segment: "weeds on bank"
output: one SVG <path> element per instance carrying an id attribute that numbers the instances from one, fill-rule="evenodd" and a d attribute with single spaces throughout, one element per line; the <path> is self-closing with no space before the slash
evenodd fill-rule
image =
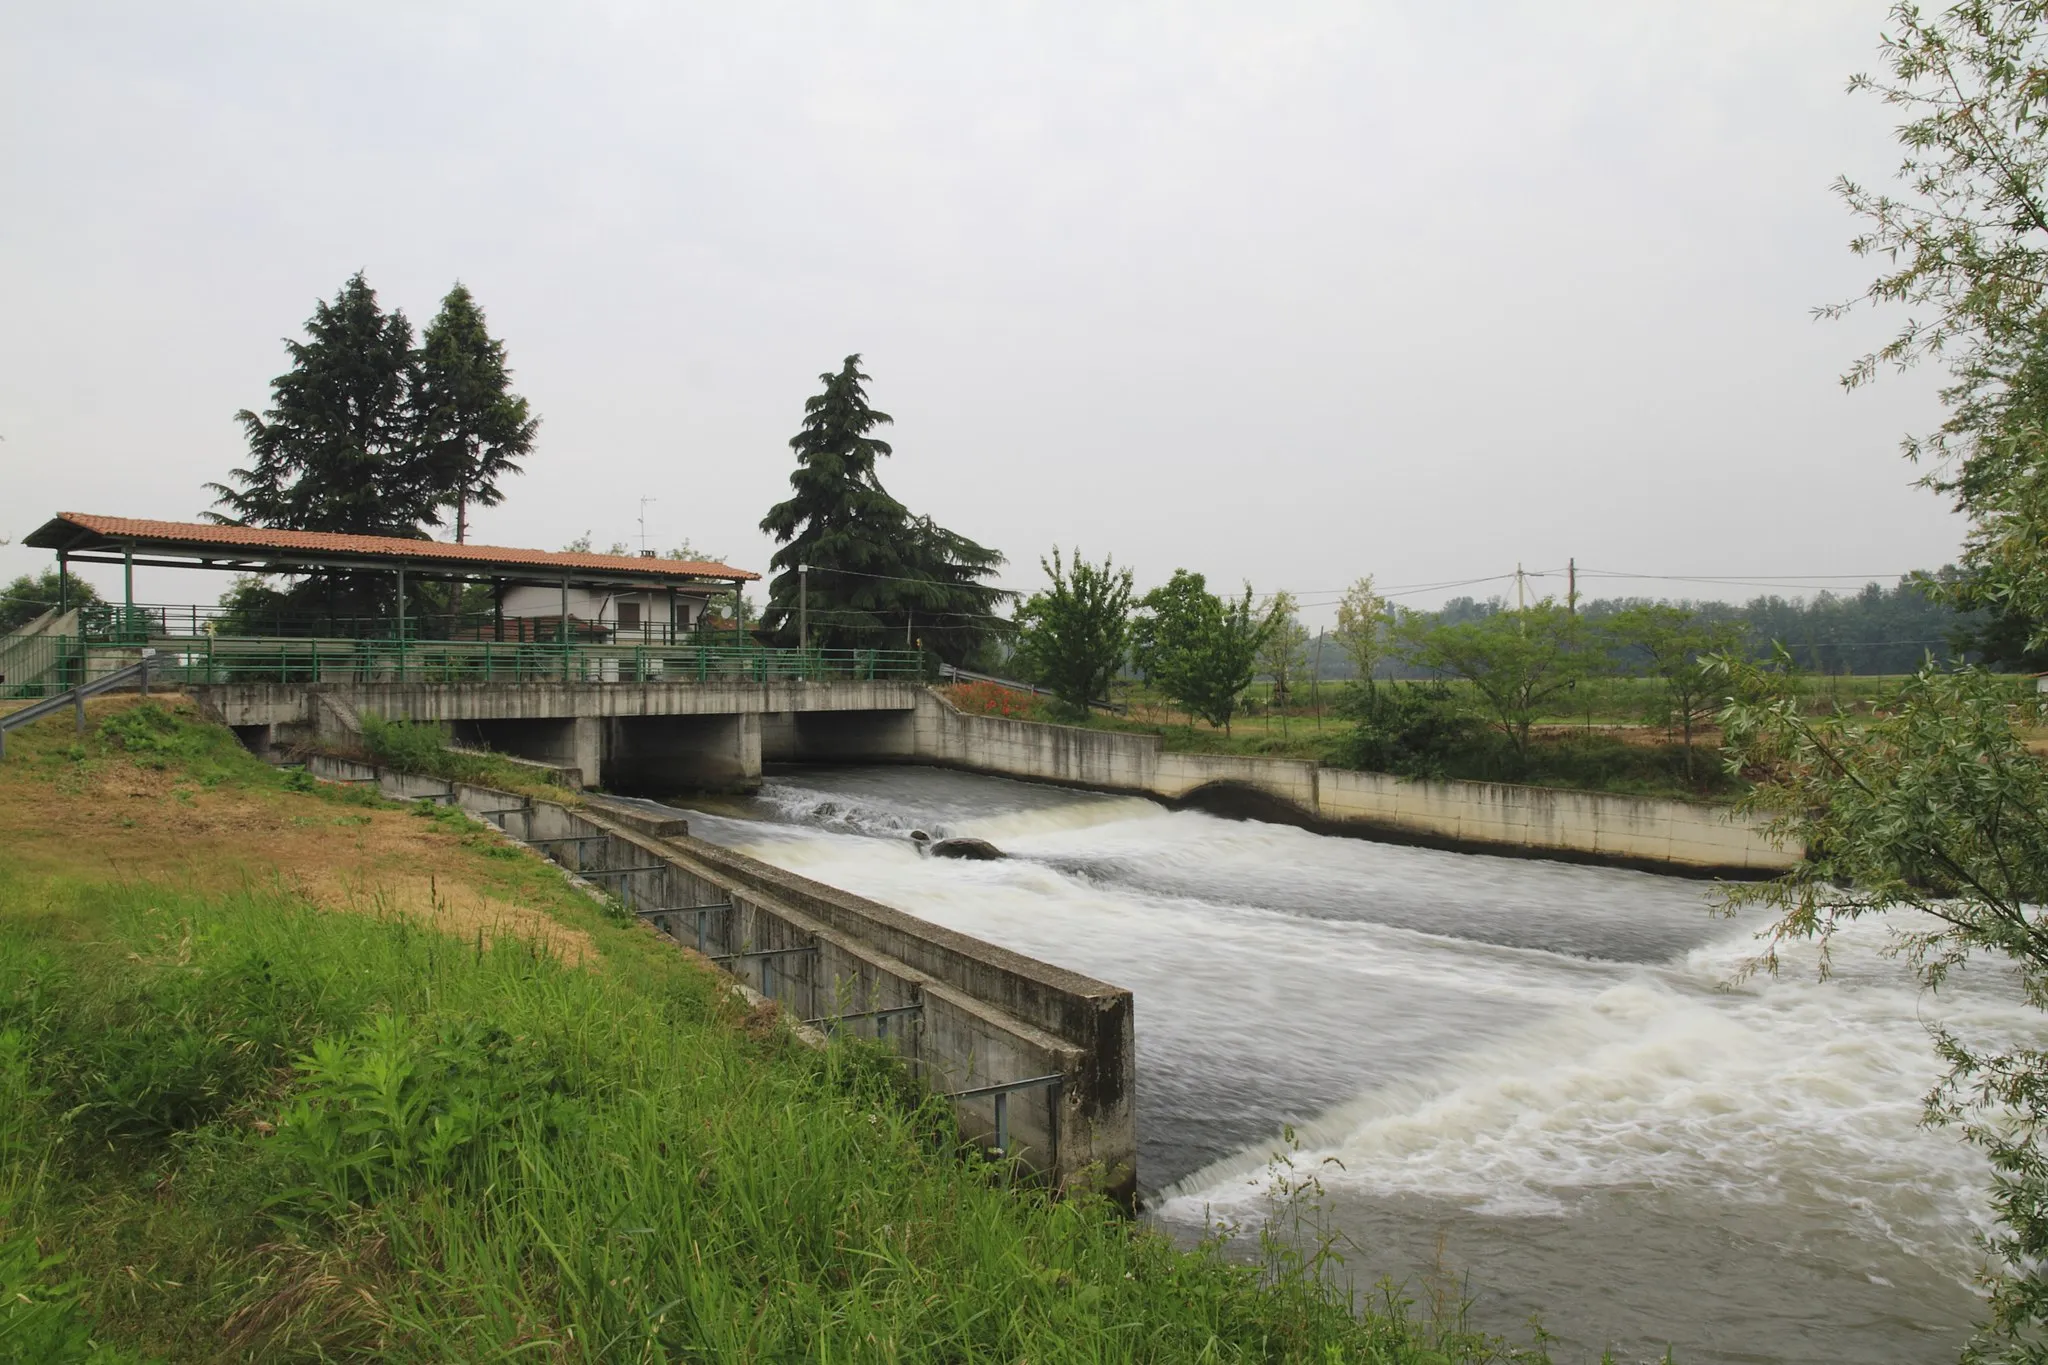
<path id="1" fill-rule="evenodd" d="M 1438 1334 L 1399 1305 L 1360 1315 L 1312 1263 L 1232 1267 L 1213 1251 L 1182 1253 L 1087 1198 L 1056 1202 L 1009 1185 L 995 1165 L 962 1145 L 943 1104 L 908 1098 L 898 1068 L 858 1042 L 814 1053 L 777 1032 L 750 1038 L 710 976 L 669 955 L 619 949 L 600 971 L 565 966 L 515 940 L 464 944 L 402 920 L 323 914 L 274 892 L 203 901 L 151 884 L 25 882 L 0 879 L 0 1256 L 14 1313 L 0 1330 L 39 1344 L 25 1359 L 126 1360 L 92 1337 L 163 1358 L 313 1359 L 352 1354 L 399 1360 L 477 1359 L 527 1351 L 573 1360 L 682 1359 L 1474 1361 L 1512 1358 L 1477 1333 Z"/>
<path id="2" fill-rule="evenodd" d="M 555 801 L 574 801 L 573 793 L 567 788 L 553 784 L 534 768 L 488 753 L 450 747 L 445 726 L 430 722 L 392 721 L 373 715 L 363 715 L 361 750 L 347 754 L 395 771 L 484 786 Z"/>

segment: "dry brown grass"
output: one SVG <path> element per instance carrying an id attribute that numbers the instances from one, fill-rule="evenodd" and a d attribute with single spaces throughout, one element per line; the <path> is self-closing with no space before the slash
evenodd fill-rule
<path id="1" fill-rule="evenodd" d="M 315 795 L 223 783 L 210 788 L 175 769 L 152 769 L 88 738 L 83 762 L 54 765 L 38 758 L 73 738 L 68 715 L 29 729 L 33 744 L 10 741 L 11 757 L 0 768 L 0 858 L 33 875 L 92 873 L 128 878 L 169 880 L 188 890 L 224 890 L 251 884 L 285 884 L 318 905 L 345 912 L 404 914 L 468 941 L 511 935 L 543 945 L 566 962 L 584 962 L 597 951 L 588 936 L 540 909 L 507 899 L 496 885 L 501 871 L 460 835 L 405 810 L 339 805 Z M 133 698 L 104 698 L 89 703 L 89 729 L 115 710 L 136 704 Z M 190 704 L 178 699 L 173 706 L 189 714 Z"/>

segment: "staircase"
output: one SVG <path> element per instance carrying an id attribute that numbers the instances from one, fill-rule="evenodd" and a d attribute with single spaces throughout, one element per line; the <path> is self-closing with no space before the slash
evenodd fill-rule
<path id="1" fill-rule="evenodd" d="M 42 696 L 60 688 L 67 680 L 67 665 L 75 665 L 83 658 L 83 643 L 78 611 L 60 613 L 51 610 L 16 632 L 0 638 L 0 699 Z"/>

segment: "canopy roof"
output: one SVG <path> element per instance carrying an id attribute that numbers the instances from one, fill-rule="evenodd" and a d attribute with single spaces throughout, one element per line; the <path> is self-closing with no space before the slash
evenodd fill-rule
<path id="1" fill-rule="evenodd" d="M 759 579 L 758 574 L 719 563 L 569 551 L 550 551 L 415 539 L 60 513 L 23 539 L 25 545 L 54 550 L 68 559 L 297 575 L 320 570 L 403 570 L 424 578 L 496 579 L 518 582 L 622 585 L 660 589 L 716 583 L 718 587 Z"/>

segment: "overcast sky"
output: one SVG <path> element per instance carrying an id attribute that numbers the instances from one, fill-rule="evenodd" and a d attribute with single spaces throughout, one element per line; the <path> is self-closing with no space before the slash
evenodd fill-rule
<path id="1" fill-rule="evenodd" d="M 1363 572 L 1402 586 L 1545 568 L 1750 578 L 1887 575 L 1951 559 L 1961 528 L 1896 452 L 1902 434 L 1937 422 L 1931 374 L 1844 394 L 1835 377 L 1889 322 L 1815 323 L 1810 308 L 1858 292 L 1871 270 L 1845 250 L 1854 225 L 1827 188 L 1838 172 L 1882 180 L 1895 162 L 1889 110 L 1842 87 L 1875 60 L 1881 0 L 1159 4 L 91 4 L 9 5 L 0 19 L 0 535 L 18 539 L 57 509 L 194 520 L 244 450 L 233 412 L 264 406 L 288 336 L 356 269 L 419 325 L 458 278 L 477 294 L 543 424 L 529 469 L 471 538 L 556 548 L 581 533 L 637 543 L 641 496 L 652 546 L 683 539 L 759 570 L 772 550 L 756 523 L 787 488 L 790 438 L 819 373 L 860 351 L 897 451 L 881 472 L 899 499 L 1010 556 L 1007 583 L 1029 588 L 1050 545 L 1113 553 L 1151 584 L 1181 566 L 1321 600 Z M 160 572 L 143 577 L 148 601 L 211 600 L 220 579 Z M 1745 597 L 1752 587 L 1586 578 L 1581 589 Z M 49 562 L 18 544 L 0 550 L 0 575 Z"/>

